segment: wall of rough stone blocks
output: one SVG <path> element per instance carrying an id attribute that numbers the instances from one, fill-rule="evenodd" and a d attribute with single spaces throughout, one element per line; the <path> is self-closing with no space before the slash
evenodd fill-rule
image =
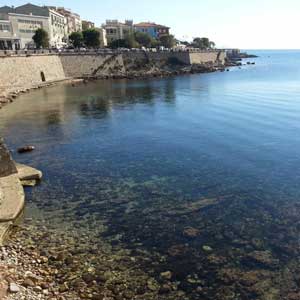
<path id="1" fill-rule="evenodd" d="M 222 63 L 225 58 L 225 52 L 200 52 L 196 53 L 182 52 L 134 52 L 133 51 L 120 54 L 79 54 L 75 53 L 55 55 L 42 55 L 22 56 L 0 57 L 0 95 L 22 89 L 29 88 L 42 83 L 41 71 L 43 73 L 47 82 L 52 81 L 59 80 L 70 77 L 76 77 L 89 76 L 94 74 L 103 75 L 124 72 L 126 67 L 124 63 L 127 59 L 136 60 L 142 63 L 146 60 L 158 62 L 163 62 L 173 57 L 186 64 L 197 64 L 213 62 L 214 63 L 219 59 Z"/>
<path id="2" fill-rule="evenodd" d="M 193 53 L 189 53 L 190 59 L 190 63 L 193 64 L 211 63 L 215 63 L 218 61 L 219 61 L 224 64 L 226 55 L 224 51 L 215 51 L 211 52 L 207 51 L 209 52 L 204 52 L 196 53 L 198 52 Z"/>
<path id="3" fill-rule="evenodd" d="M 104 75 L 109 72 L 109 67 L 113 70 L 115 66 L 119 66 L 123 68 L 124 66 L 123 62 L 122 55 L 102 54 L 91 54 L 89 55 L 85 54 L 79 55 L 81 54 L 64 54 L 60 56 L 63 69 L 66 77 L 74 77 L 91 76 L 95 71 L 99 70 L 98 74 Z"/>
<path id="4" fill-rule="evenodd" d="M 45 76 L 46 81 L 59 80 L 65 78 L 65 74 L 62 65 L 60 57 L 56 55 L 34 55 L 30 56 L 22 56 L 0 57 L 0 93 L 5 90 L 9 92 L 31 87 L 38 84 L 42 83 L 42 79 L 41 72 L 43 72 Z"/>

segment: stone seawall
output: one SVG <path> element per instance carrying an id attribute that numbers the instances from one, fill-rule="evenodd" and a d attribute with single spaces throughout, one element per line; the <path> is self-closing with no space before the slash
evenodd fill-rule
<path id="1" fill-rule="evenodd" d="M 152 74 L 159 75 L 160 70 L 162 70 L 162 75 L 174 72 L 176 74 L 176 66 L 172 69 L 164 69 L 166 64 L 171 58 L 187 66 L 198 65 L 222 65 L 225 61 L 225 51 L 191 52 L 154 52 L 130 51 L 128 52 L 123 52 L 97 53 L 98 52 L 79 53 L 43 54 L 0 56 L 0 106 L 10 101 L 19 93 L 35 87 L 46 85 L 51 83 L 69 78 L 90 77 L 103 77 L 124 76 L 138 73 L 137 79 L 140 75 L 150 76 Z M 180 67 L 177 65 L 177 70 L 180 74 Z"/>
<path id="2" fill-rule="evenodd" d="M 134 70 L 134 64 L 139 67 L 145 66 L 145 64 L 155 64 L 158 66 L 163 64 L 171 58 L 176 58 L 179 62 L 188 66 L 196 64 L 224 64 L 226 54 L 222 51 L 215 51 L 191 53 L 187 52 L 135 52 L 128 52 L 112 54 L 76 54 L 72 53 L 68 54 L 61 54 L 60 57 L 61 61 L 66 77 L 77 77 L 98 75 L 103 76 L 111 74 L 118 74 Z"/>
<path id="3" fill-rule="evenodd" d="M 61 61 L 60 57 L 57 55 L 33 55 L 31 56 L 20 56 L 4 57 L 0 57 L 0 95 L 6 93 L 13 92 L 17 90 L 23 90 L 34 86 L 44 82 L 49 82 L 66 78 L 64 71 Z"/>
<path id="4" fill-rule="evenodd" d="M 215 52 L 211 52 L 193 53 L 189 53 L 189 59 L 190 64 L 197 64 L 210 63 L 214 63 L 218 61 L 222 64 L 225 64 L 226 55 L 225 51 L 219 51 L 217 52 L 213 51 Z"/>
<path id="5" fill-rule="evenodd" d="M 105 75 L 114 71 L 118 66 L 118 71 L 124 71 L 124 67 L 123 58 L 122 54 L 75 54 L 72 53 L 60 55 L 60 60 L 66 77 L 71 77 L 75 78 L 92 76 L 98 74 Z"/>

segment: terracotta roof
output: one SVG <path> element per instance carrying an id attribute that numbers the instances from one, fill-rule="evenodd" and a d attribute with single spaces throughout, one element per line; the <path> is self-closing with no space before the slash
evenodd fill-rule
<path id="1" fill-rule="evenodd" d="M 134 25 L 136 27 L 155 27 L 166 28 L 170 28 L 168 27 L 163 25 L 155 24 L 157 23 L 146 22 L 142 22 Z"/>

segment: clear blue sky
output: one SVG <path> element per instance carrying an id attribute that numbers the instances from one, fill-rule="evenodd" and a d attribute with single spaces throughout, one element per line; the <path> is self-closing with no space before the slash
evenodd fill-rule
<path id="1" fill-rule="evenodd" d="M 80 14 L 83 19 L 88 19 L 95 22 L 98 27 L 107 19 L 132 19 L 136 22 L 145 21 L 151 21 L 170 26 L 173 34 L 180 39 L 190 39 L 197 36 L 206 36 L 215 41 L 218 47 L 237 47 L 247 49 L 300 49 L 299 25 L 300 21 L 300 0 L 184 0 L 154 0 L 150 1 L 132 0 L 50 0 L 32 0 L 31 3 L 42 5 L 65 6 Z M 29 1 L 15 0 L 0 0 L 0 5 L 12 5 L 16 6 L 24 4 Z"/>

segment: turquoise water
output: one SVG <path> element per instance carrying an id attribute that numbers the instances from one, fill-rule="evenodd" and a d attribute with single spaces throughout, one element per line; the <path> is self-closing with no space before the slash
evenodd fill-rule
<path id="1" fill-rule="evenodd" d="M 147 81 L 101 81 L 78 86 L 62 85 L 36 91 L 23 96 L 0 112 L 1 132 L 10 148 L 14 150 L 26 144 L 36 145 L 36 151 L 25 155 L 13 154 L 16 160 L 34 165 L 43 171 L 44 179 L 39 187 L 27 190 L 28 206 L 44 210 L 49 218 L 60 224 L 73 224 L 82 230 L 95 231 L 104 225 L 99 237 L 114 246 L 133 250 L 131 255 L 140 255 L 142 250 L 149 259 L 139 264 L 141 268 L 156 278 L 164 270 L 172 271 L 174 281 L 180 282 L 179 287 L 191 299 L 289 299 L 300 290 L 299 270 L 300 196 L 299 182 L 300 178 L 300 51 L 254 51 L 260 58 L 252 59 L 257 65 L 246 65 L 224 73 L 202 74 Z"/>

